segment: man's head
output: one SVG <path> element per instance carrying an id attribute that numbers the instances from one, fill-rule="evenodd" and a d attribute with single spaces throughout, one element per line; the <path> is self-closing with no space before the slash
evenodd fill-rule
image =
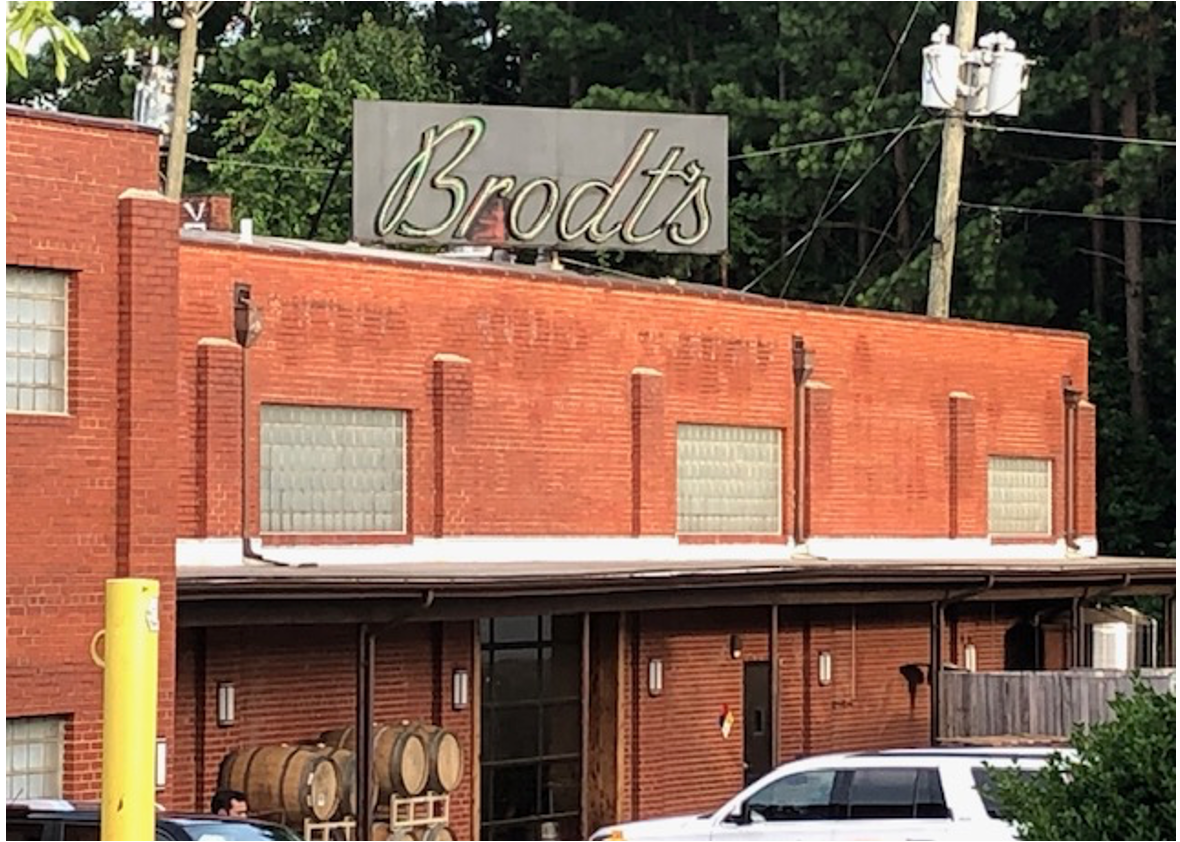
<path id="1" fill-rule="evenodd" d="M 215 792 L 211 802 L 211 812 L 215 814 L 239 818 L 248 816 L 248 806 L 245 794 L 239 791 L 225 789 Z"/>

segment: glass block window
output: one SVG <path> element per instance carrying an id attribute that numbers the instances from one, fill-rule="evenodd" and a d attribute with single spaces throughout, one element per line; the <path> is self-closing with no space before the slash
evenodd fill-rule
<path id="1" fill-rule="evenodd" d="M 6 797 L 8 801 L 40 798 L 62 798 L 63 741 L 64 719 L 55 717 L 38 718 L 10 718 L 6 720 Z"/>
<path id="2" fill-rule="evenodd" d="M 6 266 L 6 410 L 19 412 L 65 413 L 66 409 L 66 314 L 68 282 L 65 273 Z"/>
<path id="3" fill-rule="evenodd" d="M 679 533 L 734 534 L 777 534 L 781 532 L 781 430 L 768 428 L 682 424 L 677 427 L 677 528 Z"/>
<path id="4" fill-rule="evenodd" d="M 993 535 L 1047 535 L 1051 533 L 1052 494 L 1051 483 L 1051 460 L 1008 457 L 990 457 L 988 469 L 988 515 L 989 533 Z"/>
<path id="5" fill-rule="evenodd" d="M 405 438 L 406 414 L 402 411 L 277 405 L 263 405 L 261 415 L 261 523 L 263 532 L 326 533 L 403 532 L 405 528 Z"/>

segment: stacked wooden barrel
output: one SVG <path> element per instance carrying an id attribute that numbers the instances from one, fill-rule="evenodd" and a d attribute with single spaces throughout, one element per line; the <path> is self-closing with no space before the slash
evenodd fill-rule
<path id="1" fill-rule="evenodd" d="M 279 815 L 285 820 L 310 818 L 317 821 L 326 821 L 336 815 L 340 803 L 341 783 L 337 766 L 328 758 L 306 746 L 281 744 L 242 748 L 227 754 L 221 765 L 219 779 L 221 788 L 238 790 L 244 793 L 253 813 L 261 815 Z"/>
<path id="2" fill-rule="evenodd" d="M 266 745 L 241 748 L 227 754 L 220 767 L 219 787 L 245 792 L 252 813 L 301 827 L 302 821 L 325 822 L 357 816 L 358 806 L 355 728 L 341 727 L 323 732 L 315 742 L 301 745 Z M 372 769 L 369 807 L 388 806 L 393 798 L 407 799 L 426 795 L 445 796 L 460 784 L 464 773 L 461 745 L 453 732 L 434 725 L 405 722 L 395 725 L 375 723 L 373 733 Z M 374 838 L 402 838 L 444 840 L 454 838 L 443 822 L 409 828 L 398 827 L 392 815 L 389 823 L 379 822 L 372 827 Z"/>

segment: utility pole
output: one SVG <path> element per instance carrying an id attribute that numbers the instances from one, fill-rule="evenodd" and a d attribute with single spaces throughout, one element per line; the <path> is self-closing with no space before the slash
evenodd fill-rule
<path id="1" fill-rule="evenodd" d="M 935 213 L 934 238 L 929 276 L 927 316 L 948 317 L 956 233 L 967 106 L 967 99 L 960 88 L 953 108 L 946 115 L 943 126 L 938 191 Z M 961 0 L 957 3 L 953 44 L 965 55 L 974 47 L 978 6 L 977 0 Z"/>
<path id="2" fill-rule="evenodd" d="M 174 106 L 167 166 L 166 195 L 169 199 L 180 200 L 182 192 L 187 142 L 187 127 L 189 118 L 197 48 L 197 35 L 202 3 L 186 0 L 182 4 L 179 23 L 181 27 Z"/>

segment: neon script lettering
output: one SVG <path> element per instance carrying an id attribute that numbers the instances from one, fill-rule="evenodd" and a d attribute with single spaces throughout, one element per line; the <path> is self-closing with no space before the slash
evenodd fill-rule
<path id="1" fill-rule="evenodd" d="M 662 236 L 681 248 L 697 244 L 708 234 L 712 221 L 707 192 L 712 179 L 696 159 L 680 164 L 684 146 L 670 146 L 656 166 L 644 170 L 643 162 L 655 143 L 660 130 L 648 128 L 642 132 L 611 181 L 588 179 L 571 186 L 564 196 L 557 180 L 543 176 L 523 182 L 513 175 L 488 175 L 474 192 L 463 177 L 455 174 L 486 136 L 486 121 L 469 115 L 442 127 L 432 126 L 422 133 L 419 149 L 402 168 L 387 191 L 374 220 L 377 235 L 427 239 L 449 236 L 462 240 L 530 243 L 553 224 L 559 243 L 584 239 L 598 246 L 617 238 L 627 245 L 642 245 Z M 432 220 L 413 214 L 418 198 L 439 193 L 447 195 L 446 211 Z M 621 195 L 641 179 L 647 180 L 630 208 L 617 207 Z M 660 219 L 652 210 L 658 199 L 672 191 L 679 197 Z M 447 160 L 438 155 L 440 145 L 454 136 L 460 141 Z"/>

